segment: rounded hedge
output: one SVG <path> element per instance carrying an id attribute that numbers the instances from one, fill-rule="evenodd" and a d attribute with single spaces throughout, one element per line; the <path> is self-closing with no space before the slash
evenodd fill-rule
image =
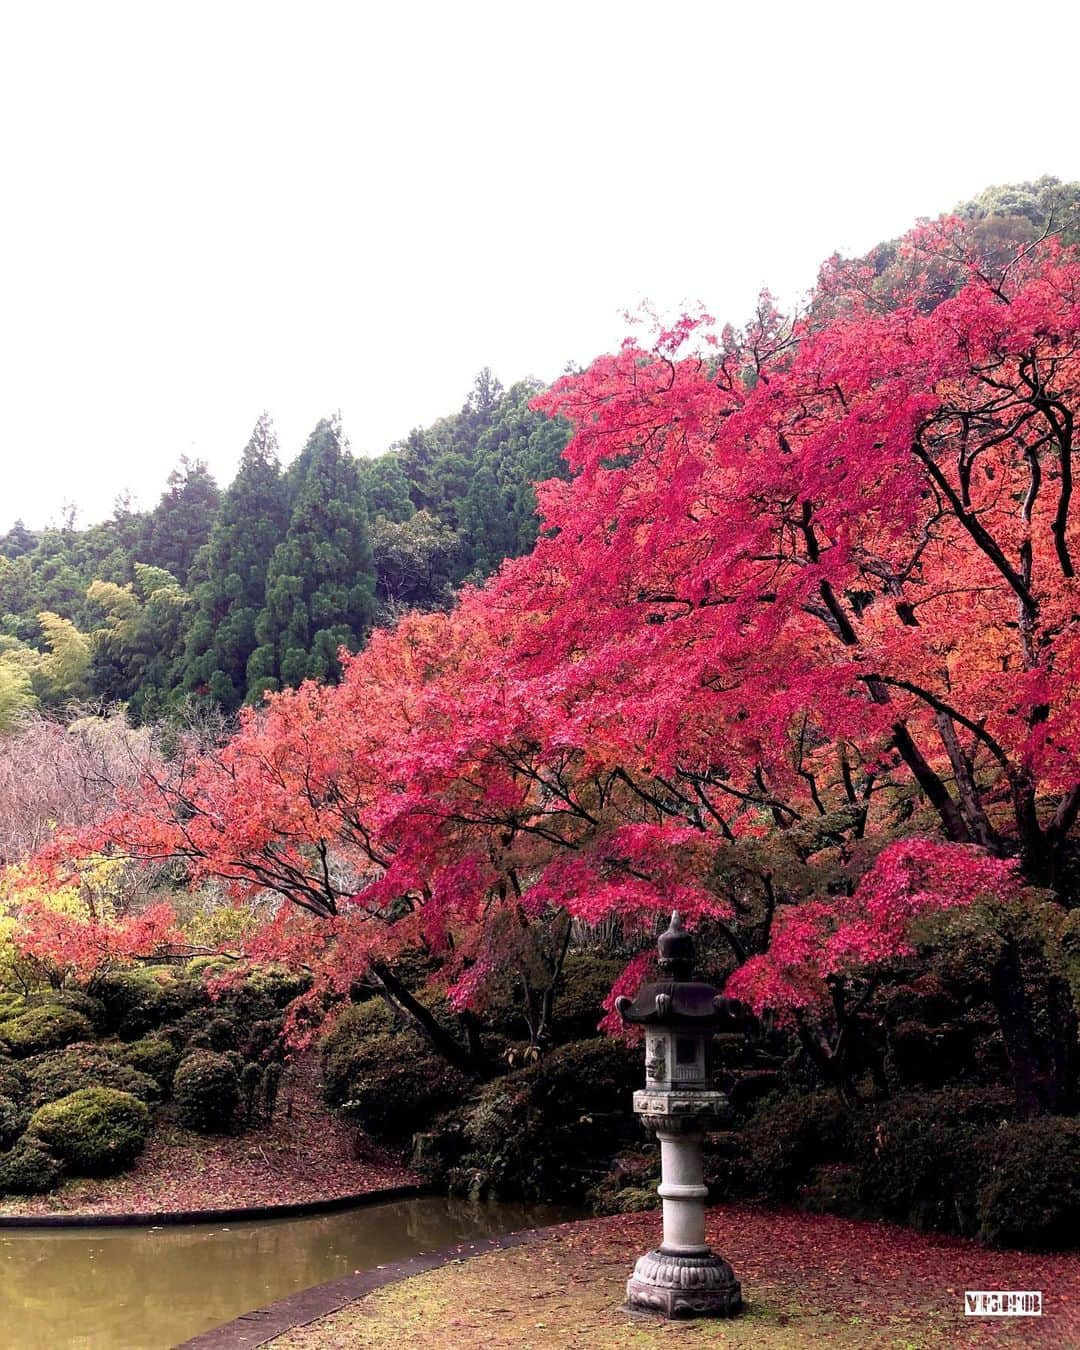
<path id="1" fill-rule="evenodd" d="M 150 1035 L 125 1044 L 120 1051 L 122 1061 L 132 1068 L 154 1080 L 163 1094 L 167 1095 L 171 1090 L 174 1074 L 180 1058 L 179 1052 L 170 1039 L 163 1035 Z"/>
<path id="2" fill-rule="evenodd" d="M 6 1096 L 17 1101 L 23 1100 L 27 1089 L 27 1078 L 25 1066 L 10 1060 L 2 1060 L 0 1064 L 0 1095 Z"/>
<path id="3" fill-rule="evenodd" d="M 53 1003 L 26 1008 L 14 1016 L 0 1023 L 0 1043 L 15 1057 L 25 1057 L 61 1048 L 72 1043 L 92 1040 L 94 1033 L 90 1022 L 85 1015 L 73 1009 Z"/>
<path id="4" fill-rule="evenodd" d="M 43 992 L 26 995 L 25 1006 L 29 1008 L 48 1005 L 55 1005 L 69 1008 L 84 1015 L 97 1031 L 104 1027 L 106 1019 L 104 1005 L 101 1000 L 82 990 L 65 988 L 60 990 Z"/>
<path id="5" fill-rule="evenodd" d="M 976 1196 L 978 1239 L 992 1246 L 1051 1249 L 1075 1246 L 1080 1228 L 1080 1120 L 1051 1116 L 1001 1125 L 981 1132 L 976 1147 L 982 1162 L 979 1176 L 983 1179 Z"/>
<path id="6" fill-rule="evenodd" d="M 380 1141 L 399 1142 L 431 1121 L 439 1109 L 461 1098 L 469 1086 L 464 1076 L 431 1050 L 425 1041 L 414 1031 L 403 1030 L 371 1034 L 361 1040 L 350 1057 L 348 1075 L 341 1085 L 348 1095 L 341 1105 L 347 1113 L 368 1134 Z"/>
<path id="7" fill-rule="evenodd" d="M 593 1038 L 557 1048 L 532 1065 L 491 1081 L 460 1111 L 439 1123 L 457 1145 L 458 1157 L 447 1169 L 446 1178 L 452 1190 L 480 1196 L 499 1195 L 534 1201 L 578 1201 L 610 1171 L 614 1159 L 630 1143 L 640 1143 L 639 1125 L 627 1108 L 631 1094 L 641 1081 L 640 1053 L 608 1038 Z"/>
<path id="8" fill-rule="evenodd" d="M 28 1135 L 39 1140 L 75 1173 L 89 1175 L 106 1175 L 120 1170 L 132 1162 L 141 1150 L 150 1127 L 150 1115 L 146 1105 L 132 1094 L 107 1087 L 91 1087 L 82 1089 L 38 1109 L 31 1117 L 27 1130 Z"/>
<path id="9" fill-rule="evenodd" d="M 330 1105 L 339 1106 L 353 1095 L 353 1084 L 371 1068 L 364 1046 L 370 1037 L 390 1032 L 394 1024 L 392 1015 L 382 999 L 372 999 L 347 1007 L 320 1042 L 320 1058 L 324 1096 Z"/>
<path id="10" fill-rule="evenodd" d="M 96 981 L 94 989 L 104 1005 L 106 1029 L 127 1040 L 136 1039 L 168 1022 L 176 1020 L 206 998 L 205 992 L 198 980 L 185 978 L 169 968 L 164 970 L 136 969 L 107 972 Z"/>
<path id="11" fill-rule="evenodd" d="M 36 1058 L 27 1063 L 28 1102 L 32 1109 L 59 1099 L 86 1087 L 101 1086 L 127 1092 L 152 1105 L 160 1101 L 162 1094 L 157 1082 L 149 1076 L 122 1062 L 110 1048 L 93 1044 L 78 1043 Z"/>
<path id="12" fill-rule="evenodd" d="M 236 1067 L 229 1057 L 207 1050 L 197 1050 L 183 1057 L 177 1069 L 172 1084 L 177 1117 L 181 1124 L 203 1133 L 226 1132 L 235 1118 L 240 1099 L 239 1081 Z"/>
<path id="13" fill-rule="evenodd" d="M 39 1139 L 24 1135 L 7 1154 L 0 1158 L 0 1190 L 14 1194 L 31 1195 L 45 1193 L 55 1188 L 62 1178 L 64 1169 L 62 1164 Z"/>

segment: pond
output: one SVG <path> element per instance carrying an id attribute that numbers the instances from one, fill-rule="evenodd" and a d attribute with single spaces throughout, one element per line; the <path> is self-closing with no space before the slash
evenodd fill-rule
<path id="1" fill-rule="evenodd" d="M 425 1197 L 299 1219 L 151 1228 L 0 1229 L 0 1350 L 164 1350 L 221 1323 L 301 1289 L 361 1270 L 478 1238 L 579 1217 L 579 1212 L 547 1206 L 527 1206 Z"/>

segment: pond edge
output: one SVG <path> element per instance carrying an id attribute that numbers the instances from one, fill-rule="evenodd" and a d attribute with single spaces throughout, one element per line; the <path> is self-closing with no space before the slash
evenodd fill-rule
<path id="1" fill-rule="evenodd" d="M 574 1224 L 566 1223 L 520 1230 L 453 1246 L 362 1271 L 302 1290 L 231 1320 L 178 1345 L 174 1350 L 253 1350 L 294 1329 L 310 1324 L 384 1287 L 454 1262 L 460 1262 L 492 1252 L 517 1247 Z"/>
<path id="2" fill-rule="evenodd" d="M 38 1214 L 0 1215 L 0 1229 L 13 1228 L 151 1227 L 252 1221 L 310 1216 L 391 1201 L 426 1197 L 440 1193 L 436 1187 L 422 1183 L 404 1185 L 318 1200 L 243 1207 L 134 1213 L 108 1213 L 96 1214 L 83 1212 Z"/>

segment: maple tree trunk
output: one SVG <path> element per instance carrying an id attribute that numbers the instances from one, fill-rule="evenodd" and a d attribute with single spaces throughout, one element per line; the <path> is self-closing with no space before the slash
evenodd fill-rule
<path id="1" fill-rule="evenodd" d="M 859 1104 L 859 1097 L 850 1073 L 845 1052 L 834 1053 L 824 1040 L 815 1034 L 801 1015 L 796 1014 L 795 1023 L 801 1045 L 825 1081 L 834 1088 L 845 1107 L 853 1108 Z"/>
<path id="2" fill-rule="evenodd" d="M 462 1072 L 473 1076 L 482 1066 L 482 1054 L 476 1026 L 467 1024 L 465 1029 L 466 1043 L 462 1044 L 440 1024 L 427 1008 L 417 1000 L 384 963 L 373 963 L 371 969 L 380 987 L 379 992 L 394 1007 L 403 1013 L 437 1053 Z"/>

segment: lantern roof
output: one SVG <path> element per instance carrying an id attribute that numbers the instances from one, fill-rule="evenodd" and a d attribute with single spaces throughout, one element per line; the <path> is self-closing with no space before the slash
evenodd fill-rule
<path id="1" fill-rule="evenodd" d="M 633 999 L 623 997 L 616 1000 L 615 1006 L 624 1022 L 631 1024 L 702 1030 L 712 1030 L 737 1020 L 737 1004 L 723 997 L 713 985 L 691 979 L 695 954 L 693 937 L 684 927 L 680 914 L 675 911 L 668 928 L 659 936 L 657 944 L 661 972 L 669 978 L 644 984 Z"/>

